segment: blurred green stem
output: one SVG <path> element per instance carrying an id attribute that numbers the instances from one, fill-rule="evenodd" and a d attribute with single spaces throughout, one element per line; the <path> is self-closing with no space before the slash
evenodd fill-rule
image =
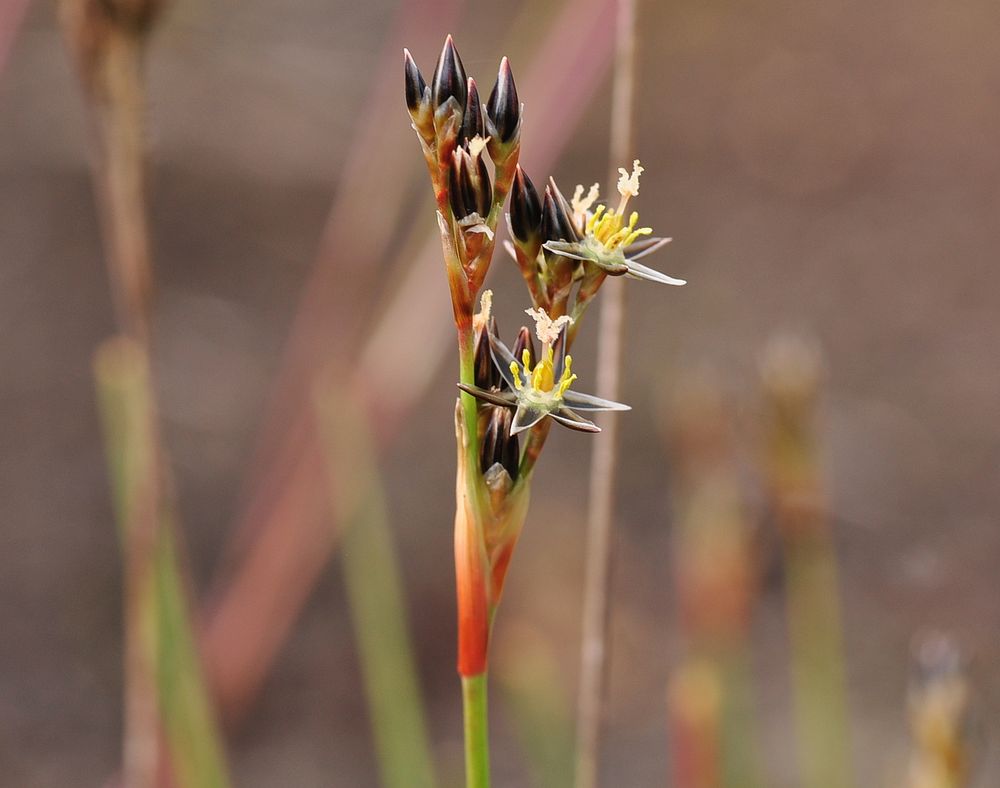
<path id="1" fill-rule="evenodd" d="M 125 559 L 125 655 L 126 689 L 124 779 L 127 786 L 156 786 L 162 766 L 159 750 L 160 724 L 166 731 L 174 774 L 183 788 L 223 788 L 229 784 L 221 742 L 204 684 L 188 615 L 188 599 L 179 571 L 172 516 L 164 491 L 164 475 L 156 431 L 155 411 L 147 354 L 137 341 L 120 336 L 101 345 L 95 359 L 95 374 L 119 532 Z"/>
<path id="2" fill-rule="evenodd" d="M 477 676 L 462 676 L 466 783 L 466 788 L 490 788 L 489 762 L 488 719 L 487 698 L 487 675 L 485 672 Z"/>
<path id="3" fill-rule="evenodd" d="M 785 549 L 789 623 L 792 651 L 792 666 L 796 712 L 802 751 L 803 785 L 809 788 L 847 788 L 852 785 L 845 687 L 836 566 L 830 539 L 819 535 L 810 538 L 789 540 Z"/>
<path id="4" fill-rule="evenodd" d="M 432 788 L 436 784 L 408 621 L 399 564 L 393 542 L 380 475 L 376 464 L 373 438 L 366 428 L 367 418 L 350 394 L 330 388 L 317 396 L 333 504 L 344 527 L 343 562 L 345 585 L 368 699 L 382 785 L 386 788 Z"/>

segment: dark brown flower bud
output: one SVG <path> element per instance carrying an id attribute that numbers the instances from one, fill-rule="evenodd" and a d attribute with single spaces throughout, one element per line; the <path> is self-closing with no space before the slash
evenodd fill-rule
<path id="1" fill-rule="evenodd" d="M 480 458 L 480 469 L 485 474 L 493 465 L 500 463 L 510 476 L 512 480 L 516 480 L 517 476 L 519 460 L 519 446 L 517 437 L 510 434 L 512 418 L 512 413 L 508 408 L 500 407 L 493 408 L 482 440 Z"/>
<path id="2" fill-rule="evenodd" d="M 545 188 L 542 212 L 541 233 L 545 240 L 558 240 L 570 242 L 578 241 L 578 237 L 571 218 L 563 208 L 558 198 L 552 194 L 551 185 Z"/>
<path id="3" fill-rule="evenodd" d="M 464 110 L 467 93 L 467 77 L 461 60 L 454 45 L 452 36 L 448 35 L 437 64 L 432 81 L 432 99 L 435 108 L 440 106 L 449 98 L 454 97 Z"/>
<path id="4" fill-rule="evenodd" d="M 407 49 L 404 49 L 405 94 L 407 107 L 411 113 L 415 112 L 419 106 L 423 98 L 426 87 L 425 81 L 410 53 Z"/>
<path id="5" fill-rule="evenodd" d="M 474 189 L 476 210 L 484 220 L 488 217 L 492 204 L 493 194 L 491 181 L 488 169 L 485 161 L 482 155 L 475 156 L 476 169 L 477 177 L 475 178 Z"/>
<path id="6" fill-rule="evenodd" d="M 469 156 L 463 150 L 459 149 L 452 154 L 452 164 L 449 174 L 449 199 L 452 212 L 457 219 L 464 218 L 476 210 L 475 205 L 475 200 L 468 177 L 467 168 Z"/>
<path id="7" fill-rule="evenodd" d="M 519 332 L 511 351 L 514 357 L 520 365 L 523 363 L 523 358 L 524 350 L 527 349 L 529 353 L 528 358 L 529 366 L 533 368 L 536 362 L 537 356 L 532 333 L 526 326 L 522 326 Z"/>
<path id="8" fill-rule="evenodd" d="M 508 60 L 505 56 L 501 61 L 496 82 L 492 90 L 487 103 L 487 111 L 498 136 L 501 142 L 505 143 L 510 142 L 518 131 L 520 119 L 520 103 Z"/>
<path id="9" fill-rule="evenodd" d="M 568 241 L 576 241 L 580 239 L 580 232 L 573 219 L 573 212 L 570 205 L 555 182 L 554 178 L 549 177 L 549 185 L 555 202 L 559 210 L 560 223 L 562 231 L 567 234 L 572 234 L 562 240 Z"/>
<path id="10" fill-rule="evenodd" d="M 474 79 L 470 77 L 468 81 L 467 93 L 462 130 L 460 137 L 461 141 L 470 140 L 477 136 L 485 137 L 485 127 L 482 112 L 482 107 L 477 87 Z"/>
<path id="11" fill-rule="evenodd" d="M 542 205 L 536 190 L 530 179 L 518 164 L 516 169 L 510 195 L 510 213 L 511 227 L 514 237 L 521 242 L 525 243 L 535 238 L 539 231 L 542 219 Z"/>
<path id="12" fill-rule="evenodd" d="M 489 329 L 482 329 L 476 333 L 474 372 L 474 382 L 477 387 L 488 390 L 492 388 L 499 388 L 502 378 L 493 361 L 490 344 Z M 492 328 L 496 325 L 491 323 Z"/>

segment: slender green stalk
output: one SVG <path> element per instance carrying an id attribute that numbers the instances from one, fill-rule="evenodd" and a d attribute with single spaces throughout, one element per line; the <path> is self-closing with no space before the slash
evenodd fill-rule
<path id="1" fill-rule="evenodd" d="M 326 455 L 332 502 L 345 530 L 342 551 L 345 584 L 368 700 L 382 784 L 386 788 L 430 788 L 437 785 L 426 727 L 426 717 L 418 683 L 415 657 L 409 630 L 400 567 L 393 542 L 380 475 L 375 460 L 375 449 L 363 411 L 348 393 L 331 389 L 320 391 L 316 404 L 322 428 L 321 439 Z"/>
<path id="2" fill-rule="evenodd" d="M 487 693 L 487 675 L 485 672 L 477 676 L 462 676 L 465 757 L 466 771 L 466 788 L 489 788 L 490 782 L 488 722 Z"/>

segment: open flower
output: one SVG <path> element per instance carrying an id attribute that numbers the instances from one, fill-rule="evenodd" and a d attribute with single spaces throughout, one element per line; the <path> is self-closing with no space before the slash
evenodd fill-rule
<path id="1" fill-rule="evenodd" d="M 617 209 L 610 209 L 602 203 L 591 210 L 599 196 L 599 187 L 595 183 L 584 196 L 583 186 L 578 186 L 571 201 L 574 221 L 581 237 L 579 241 L 551 240 L 544 244 L 544 248 L 561 255 L 595 264 L 609 275 L 616 276 L 623 275 L 673 285 L 684 285 L 686 281 L 668 276 L 637 262 L 641 258 L 656 251 L 669 242 L 670 238 L 651 237 L 652 229 L 648 227 L 638 227 L 638 213 L 633 211 L 626 222 L 626 208 L 630 197 L 638 195 L 640 173 L 644 170 L 636 159 L 630 174 L 623 168 L 619 169 L 618 191 L 621 197 Z"/>
<path id="2" fill-rule="evenodd" d="M 528 309 L 527 313 L 535 320 L 537 337 L 543 346 L 538 360 L 534 361 L 531 351 L 525 348 L 519 361 L 498 337 L 490 335 L 490 341 L 494 363 L 509 387 L 505 390 L 487 390 L 477 386 L 459 383 L 459 388 L 482 401 L 515 410 L 510 432 L 514 435 L 531 428 L 547 417 L 571 429 L 586 432 L 600 432 L 599 426 L 575 412 L 621 411 L 630 410 L 629 406 L 569 389 L 577 377 L 572 371 L 572 357 L 565 352 L 567 326 L 573 322 L 567 315 L 553 319 L 542 309 Z"/>

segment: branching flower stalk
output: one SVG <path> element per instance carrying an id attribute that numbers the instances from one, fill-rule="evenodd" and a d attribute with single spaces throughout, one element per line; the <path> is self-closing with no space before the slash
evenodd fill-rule
<path id="1" fill-rule="evenodd" d="M 670 240 L 651 237 L 652 229 L 638 226 L 638 214 L 627 212 L 629 201 L 638 194 L 641 165 L 636 160 L 630 172 L 622 168 L 617 206 L 598 205 L 599 187 L 579 188 L 568 201 L 551 178 L 541 196 L 519 164 L 522 107 L 507 58 L 501 61 L 495 85 L 483 104 L 475 80 L 468 77 L 450 35 L 446 41 L 429 85 L 408 52 L 404 50 L 405 100 L 427 165 L 436 198 L 437 215 L 458 340 L 460 393 L 456 406 L 456 445 L 457 449 L 455 551 L 458 616 L 458 669 L 463 687 L 467 786 L 479 788 L 489 785 L 488 727 L 486 690 L 489 638 L 511 557 L 526 517 L 532 474 L 553 422 L 580 432 L 599 432 L 599 428 L 581 413 L 629 409 L 625 405 L 576 391 L 570 350 L 585 311 L 608 276 L 627 276 L 678 285 L 683 283 L 636 262 Z M 534 331 L 522 326 L 511 349 L 500 339 L 492 312 L 492 291 L 482 289 L 496 246 L 498 225 L 508 194 L 511 198 L 507 220 L 512 240 L 504 244 L 521 271 L 529 293 Z"/>

